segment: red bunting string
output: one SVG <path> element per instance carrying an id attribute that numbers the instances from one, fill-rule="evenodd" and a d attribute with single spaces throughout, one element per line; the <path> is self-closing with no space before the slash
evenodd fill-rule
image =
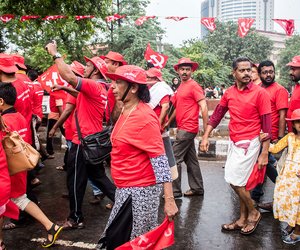
<path id="1" fill-rule="evenodd" d="M 172 19 L 176 21 L 180 21 L 189 17 L 185 16 L 183 17 L 175 16 L 169 16 L 164 19 Z"/>
<path id="2" fill-rule="evenodd" d="M 78 20 L 87 19 L 91 19 L 95 17 L 96 16 L 90 15 L 86 15 L 82 16 L 75 16 L 75 18 L 78 22 Z"/>
<path id="3" fill-rule="evenodd" d="M 24 15 L 26 16 L 22 16 L 20 19 L 21 22 L 28 21 L 26 20 L 36 19 L 40 17 L 41 16 L 31 15 Z"/>
<path id="4" fill-rule="evenodd" d="M 213 31 L 216 29 L 215 18 L 201 18 L 201 22 L 206 28 L 212 32 Z"/>
<path id="5" fill-rule="evenodd" d="M 295 27 L 294 26 L 294 20 L 292 19 L 273 19 L 273 21 L 274 21 L 280 25 L 285 31 L 287 36 L 292 36 L 294 32 Z"/>
<path id="6" fill-rule="evenodd" d="M 118 20 L 126 17 L 126 15 L 123 15 L 115 14 L 111 16 L 108 16 L 105 18 L 106 22 L 110 22 Z"/>
<path id="7" fill-rule="evenodd" d="M 244 37 L 246 36 L 255 20 L 256 19 L 250 18 L 239 18 L 238 21 L 238 35 L 243 38 Z"/>
<path id="8" fill-rule="evenodd" d="M 143 23 L 149 19 L 153 19 L 157 16 L 142 16 L 138 18 L 135 22 L 135 23 L 137 26 L 141 26 Z"/>
<path id="9" fill-rule="evenodd" d="M 52 16 L 47 16 L 41 20 L 46 20 L 50 21 L 64 18 L 67 18 L 67 16 L 59 15 L 56 15 Z"/>
<path id="10" fill-rule="evenodd" d="M 4 23 L 6 23 L 13 19 L 14 17 L 14 15 L 10 14 L 5 14 L 1 16 L 0 15 L 0 20 Z"/>

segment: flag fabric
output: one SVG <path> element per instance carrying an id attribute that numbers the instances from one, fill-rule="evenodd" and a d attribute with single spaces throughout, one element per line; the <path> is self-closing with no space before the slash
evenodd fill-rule
<path id="1" fill-rule="evenodd" d="M 49 94 L 54 95 L 59 98 L 60 98 L 64 99 L 66 95 L 66 92 L 62 90 L 56 91 L 53 92 L 51 88 L 52 88 L 54 84 L 59 85 L 68 86 L 68 83 L 59 75 L 58 70 L 56 65 L 54 65 L 49 68 L 41 75 L 38 77 L 38 81 L 41 85 L 43 89 L 47 91 Z"/>
<path id="2" fill-rule="evenodd" d="M 274 21 L 280 25 L 285 31 L 287 36 L 292 36 L 294 32 L 295 27 L 294 24 L 294 20 L 292 19 L 273 19 L 273 21 Z"/>
<path id="3" fill-rule="evenodd" d="M 189 17 L 185 16 L 183 17 L 175 16 L 169 16 L 164 19 L 172 19 L 176 21 L 180 21 Z"/>
<path id="4" fill-rule="evenodd" d="M 144 56 L 145 60 L 152 63 L 154 67 L 160 69 L 164 68 L 167 62 L 168 58 L 168 56 L 161 54 L 157 52 L 153 51 L 150 45 L 150 43 L 148 43 Z"/>
<path id="5" fill-rule="evenodd" d="M 213 32 L 216 28 L 215 22 L 215 18 L 201 18 L 201 22 L 209 31 Z"/>
<path id="6" fill-rule="evenodd" d="M 149 19 L 153 19 L 157 16 L 142 16 L 138 18 L 135 22 L 135 23 L 137 26 L 141 26 L 143 23 Z"/>
<path id="7" fill-rule="evenodd" d="M 47 16 L 41 20 L 46 20 L 50 21 L 64 18 L 68 18 L 66 16 L 60 15 L 55 15 L 51 16 Z"/>
<path id="8" fill-rule="evenodd" d="M 75 18 L 77 21 L 80 20 L 85 19 L 89 19 L 87 18 L 91 19 L 95 17 L 94 15 L 85 15 L 83 16 L 75 16 Z"/>
<path id="9" fill-rule="evenodd" d="M 105 17 L 106 22 L 110 22 L 118 20 L 126 17 L 126 15 L 125 15 L 113 14 L 115 15 Z"/>
<path id="10" fill-rule="evenodd" d="M 33 15 L 24 15 L 26 16 L 22 16 L 20 19 L 21 23 L 22 22 L 32 19 L 36 19 L 40 17 L 41 16 Z"/>
<path id="11" fill-rule="evenodd" d="M 13 19 L 14 17 L 14 15 L 10 14 L 5 14 L 1 16 L 0 15 L 0 20 L 4 23 L 6 23 Z"/>
<path id="12" fill-rule="evenodd" d="M 116 248 L 116 250 L 131 250 L 135 249 L 152 250 L 160 250 L 169 247 L 174 244 L 174 221 L 169 221 L 167 217 L 166 217 L 162 223 L 162 224 L 150 231 L 124 244 Z"/>
<path id="13" fill-rule="evenodd" d="M 239 18 L 238 21 L 238 35 L 243 38 L 244 37 L 246 36 L 255 20 L 256 19 L 250 18 Z"/>

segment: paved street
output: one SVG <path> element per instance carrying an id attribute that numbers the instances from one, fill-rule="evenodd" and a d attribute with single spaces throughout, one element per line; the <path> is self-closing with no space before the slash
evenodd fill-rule
<path id="1" fill-rule="evenodd" d="M 287 246 L 281 242 L 279 230 L 279 223 L 274 220 L 271 213 L 263 213 L 263 218 L 256 232 L 250 236 L 245 236 L 241 235 L 237 232 L 233 233 L 222 233 L 220 229 L 221 224 L 229 222 L 236 218 L 238 207 L 236 197 L 223 179 L 223 162 L 205 161 L 200 161 L 203 177 L 204 175 L 205 193 L 204 197 L 183 198 L 176 201 L 179 208 L 180 212 L 176 220 L 175 236 L 176 244 L 169 249 L 180 250 L 187 249 L 206 249 L 204 250 L 216 249 L 299 249 L 299 246 Z M 62 232 L 57 243 L 53 249 L 65 250 L 74 249 L 93 249 L 99 237 L 103 230 L 109 215 L 109 211 L 104 207 L 108 202 L 107 197 L 98 205 L 89 205 L 88 200 L 92 198 L 92 193 L 90 188 L 88 188 L 85 199 L 84 208 L 86 227 L 85 229 Z M 57 152 L 55 160 L 46 160 L 46 166 L 40 173 L 39 177 L 43 184 L 35 188 L 40 201 L 40 207 L 52 220 L 56 221 L 65 219 L 68 213 L 68 201 L 60 196 L 65 190 L 65 173 L 55 169 L 56 166 L 61 165 L 62 157 L 62 152 Z M 9 231 L 5 231 L 4 234 L 7 249 L 12 250 L 42 249 L 40 243 L 47 234 L 39 223 L 35 222 L 29 225 L 25 228 L 19 228 Z M 272 196 L 272 184 L 268 182 L 266 190 L 264 200 L 269 201 Z M 184 168 L 184 174 L 183 178 L 184 184 L 183 191 L 187 190 L 186 172 Z M 161 211 L 161 221 L 163 217 L 163 213 Z"/>

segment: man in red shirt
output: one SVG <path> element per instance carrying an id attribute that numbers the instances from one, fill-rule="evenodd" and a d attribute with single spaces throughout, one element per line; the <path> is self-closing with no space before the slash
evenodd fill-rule
<path id="1" fill-rule="evenodd" d="M 184 195 L 189 197 L 194 195 L 203 196 L 204 193 L 202 176 L 198 160 L 196 153 L 194 140 L 198 133 L 199 129 L 199 111 L 201 108 L 204 129 L 206 128 L 208 119 L 208 110 L 203 90 L 199 84 L 191 78 L 193 72 L 198 68 L 198 64 L 192 61 L 188 58 L 181 58 L 174 67 L 178 74 L 181 80 L 181 83 L 172 99 L 175 109 L 169 120 L 166 124 L 167 127 L 176 116 L 176 119 L 178 130 L 173 148 L 175 157 L 177 163 L 179 176 L 173 183 L 173 187 L 174 197 L 182 197 L 181 184 L 181 165 L 184 161 L 187 166 L 188 180 L 190 189 L 185 192 Z"/>
<path id="2" fill-rule="evenodd" d="M 286 89 L 275 81 L 275 67 L 272 61 L 267 60 L 261 62 L 258 67 L 258 73 L 261 80 L 261 87 L 265 88 L 270 97 L 271 103 L 271 109 L 272 131 L 272 137 L 271 139 L 272 143 L 275 143 L 285 135 L 286 124 L 285 120 L 288 107 L 288 93 Z M 268 163 L 266 167 L 266 174 L 274 184 L 278 175 L 275 165 L 276 161 L 273 155 L 269 153 Z M 263 184 L 259 184 L 251 193 L 252 199 L 258 202 L 260 198 L 263 194 L 263 189 L 262 191 Z M 273 202 L 258 204 L 258 207 L 262 208 L 269 211 L 273 211 Z"/>
<path id="3" fill-rule="evenodd" d="M 105 82 L 107 69 L 105 62 L 99 57 L 89 58 L 85 57 L 86 63 L 84 74 L 84 78 L 78 77 L 73 73 L 69 66 L 64 61 L 62 57 L 57 51 L 57 46 L 55 42 L 51 42 L 46 47 L 49 54 L 52 55 L 61 76 L 65 80 L 78 92 L 77 97 L 75 115 L 77 115 L 79 127 L 83 138 L 89 135 L 99 132 L 103 130 L 102 124 L 104 115 L 104 111 L 107 98 L 106 97 L 107 93 L 103 83 Z M 105 173 L 105 169 L 103 165 L 93 165 L 88 163 L 85 159 L 83 153 L 82 146 L 79 139 L 77 130 L 75 131 L 72 142 L 72 146 L 69 155 L 68 160 L 67 179 L 70 201 L 70 213 L 67 220 L 63 224 L 64 228 L 72 229 L 83 228 L 84 226 L 82 209 L 82 205 L 88 178 L 99 188 L 100 188 L 107 197 L 114 201 L 115 187 L 108 178 Z"/>
<path id="4" fill-rule="evenodd" d="M 106 119 L 108 122 L 110 118 L 109 115 L 111 114 L 112 121 L 115 122 L 118 118 L 122 109 L 123 105 L 122 101 L 116 101 L 112 91 L 112 87 L 110 86 L 108 90 L 107 96 L 108 102 L 107 111 L 109 111 L 110 112 L 106 112 Z M 115 73 L 116 69 L 121 66 L 126 65 L 127 65 L 127 63 L 122 55 L 118 53 L 113 51 L 109 51 L 107 55 L 104 56 L 100 56 L 105 62 L 107 65 L 108 73 Z"/>
<path id="5" fill-rule="evenodd" d="M 287 64 L 290 68 L 290 76 L 291 80 L 295 83 L 294 89 L 291 96 L 290 100 L 289 107 L 287 114 L 287 118 L 291 118 L 291 115 L 293 111 L 300 108 L 300 83 L 299 85 L 300 77 L 300 55 L 293 57 L 292 61 Z M 291 122 L 287 122 L 289 132 L 292 132 L 292 124 Z"/>
<path id="6" fill-rule="evenodd" d="M 226 164 L 225 165 L 225 179 L 231 186 L 238 196 L 240 203 L 240 219 L 231 223 L 222 225 L 222 230 L 227 231 L 231 231 L 240 230 L 241 233 L 247 235 L 254 232 L 261 218 L 260 212 L 255 209 L 249 192 L 246 188 L 247 182 L 257 161 L 259 170 L 268 163 L 268 153 L 271 130 L 271 107 L 269 95 L 263 88 L 254 84 L 251 80 L 251 63 L 248 58 L 236 58 L 232 65 L 235 84 L 229 88 L 227 90 L 221 99 L 213 114 L 210 118 L 208 126 L 204 133 L 200 147 L 201 151 L 207 151 L 209 146 L 208 137 L 212 130 L 219 124 L 225 113 L 229 110 L 231 119 L 229 125 L 230 141 Z M 268 135 L 262 143 L 262 148 L 260 153 L 261 144 L 259 138 L 261 130 Z"/>

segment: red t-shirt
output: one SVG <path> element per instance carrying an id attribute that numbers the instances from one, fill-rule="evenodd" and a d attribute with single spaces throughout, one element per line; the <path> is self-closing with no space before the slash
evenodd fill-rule
<path id="1" fill-rule="evenodd" d="M 32 95 L 32 104 L 33 114 L 37 115 L 41 120 L 43 117 L 42 105 L 43 99 L 44 91 L 40 83 L 36 81 L 33 82 L 27 85 L 31 89 Z"/>
<path id="2" fill-rule="evenodd" d="M 245 89 L 240 90 L 234 85 L 227 89 L 225 93 L 222 97 L 220 101 L 220 106 L 228 107 L 230 115 L 230 121 L 229 125 L 230 137 L 233 142 L 236 142 L 242 140 L 250 140 L 254 138 L 260 134 L 261 128 L 261 116 L 267 114 L 271 114 L 271 104 L 269 95 L 266 90 L 257 85 L 252 82 L 247 85 Z"/>
<path id="3" fill-rule="evenodd" d="M 17 112 L 13 112 L 11 113 L 7 113 L 3 114 L 3 119 L 5 123 L 10 131 L 17 131 L 21 137 L 22 137 L 25 142 L 30 143 L 31 139 L 28 127 L 27 126 L 25 118 L 19 113 Z M 11 198 L 16 198 L 26 193 L 27 171 L 24 171 L 11 176 Z"/>
<path id="4" fill-rule="evenodd" d="M 121 114 L 115 126 L 111 136 L 113 148 L 111 154 L 111 173 L 115 184 L 118 188 L 125 187 L 143 187 L 156 184 L 156 180 L 153 168 L 149 159 L 155 157 L 165 154 L 161 135 L 158 118 L 151 108 L 147 104 L 140 102 L 136 108 L 128 117 Z"/>
<path id="5" fill-rule="evenodd" d="M 272 129 L 272 140 L 274 140 L 278 139 L 279 125 L 279 110 L 286 109 L 288 108 L 288 93 L 286 89 L 281 85 L 276 82 L 265 88 L 270 97 L 271 103 L 271 109 Z"/>
<path id="6" fill-rule="evenodd" d="M 74 119 L 74 109 L 67 119 L 64 124 L 65 130 L 65 136 L 66 140 L 72 140 L 76 129 L 76 127 Z M 73 96 L 69 94 L 67 94 L 67 96 L 66 103 L 73 104 L 75 107 L 76 105 L 76 97 Z"/>
<path id="7" fill-rule="evenodd" d="M 32 112 L 32 107 L 30 95 L 30 90 L 28 86 L 21 80 L 18 79 L 11 83 L 15 87 L 17 94 L 17 98 L 14 107 L 19 113 L 23 115 L 27 122 L 27 127 L 29 128 L 30 138 L 31 138 L 31 133 Z M 32 139 L 31 139 L 30 140 L 30 144 L 32 144 Z"/>
<path id="8" fill-rule="evenodd" d="M 107 96 L 106 98 L 107 93 L 105 89 L 102 84 L 93 80 L 89 79 L 82 78 L 78 78 L 78 84 L 76 88 L 79 92 L 77 98 L 76 107 L 77 115 L 81 132 L 83 138 L 88 135 L 98 132 L 102 131 L 103 127 L 102 125 L 104 113 L 106 102 Z M 76 130 L 72 142 L 76 144 L 80 144 L 77 133 L 77 128 Z"/>
<path id="9" fill-rule="evenodd" d="M 291 118 L 291 115 L 293 111 L 300 108 L 300 85 L 298 82 L 295 86 L 295 87 L 290 99 L 289 108 L 287 114 L 287 118 Z M 288 126 L 288 131 L 291 132 L 292 132 L 292 122 L 287 122 Z"/>
<path id="10" fill-rule="evenodd" d="M 1 142 L 0 145 L 0 191 L 0 206 L 2 206 L 5 204 L 6 204 L 10 197 L 11 191 L 11 183 L 7 165 L 6 156 L 3 148 Z M 0 133 L 0 139 L 2 142 L 3 135 L 4 134 Z"/>
<path id="11" fill-rule="evenodd" d="M 172 101 L 176 109 L 176 120 L 178 129 L 193 133 L 198 133 L 199 129 L 199 114 L 200 108 L 198 102 L 203 99 L 205 99 L 204 93 L 202 88 L 197 82 L 190 78 L 187 82 L 181 82 L 181 83 L 172 99 Z"/>
<path id="12" fill-rule="evenodd" d="M 112 85 L 110 85 L 110 87 L 107 92 L 107 100 L 108 104 L 106 108 L 106 116 L 105 114 L 106 121 L 109 121 L 110 119 L 110 115 L 111 115 L 115 105 L 116 99 L 115 101 L 115 97 L 112 90 Z M 109 111 L 108 109 L 109 106 Z"/>

